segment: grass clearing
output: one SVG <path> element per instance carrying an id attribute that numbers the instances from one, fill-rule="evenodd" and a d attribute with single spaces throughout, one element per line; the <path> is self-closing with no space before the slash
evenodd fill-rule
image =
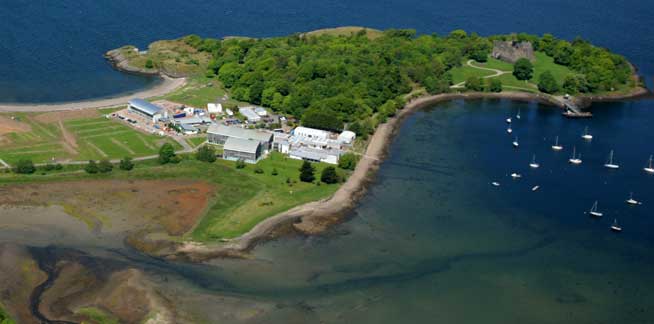
<path id="1" fill-rule="evenodd" d="M 104 158 L 117 159 L 127 156 L 134 157 L 154 155 L 158 153 L 158 148 L 165 142 L 172 143 L 177 150 L 181 149 L 180 144 L 171 139 L 149 134 L 142 133 L 119 121 L 102 117 L 95 117 L 79 119 L 62 120 L 63 130 L 58 122 L 41 122 L 34 118 L 35 114 L 23 113 L 2 114 L 2 116 L 12 116 L 21 122 L 30 125 L 31 130 L 27 132 L 14 132 L 3 135 L 4 140 L 0 141 L 0 158 L 10 164 L 14 164 L 21 159 L 30 159 L 35 163 L 45 163 L 50 161 L 95 160 Z M 64 136 L 64 129 L 69 136 Z"/>

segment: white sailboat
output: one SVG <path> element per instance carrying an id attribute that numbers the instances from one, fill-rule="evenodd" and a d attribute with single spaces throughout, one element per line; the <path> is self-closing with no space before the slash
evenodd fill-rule
<path id="1" fill-rule="evenodd" d="M 618 169 L 619 167 L 619 165 L 614 163 L 613 160 L 614 151 L 612 150 L 611 149 L 608 161 L 603 165 L 607 168 L 612 169 Z"/>
<path id="2" fill-rule="evenodd" d="M 522 177 L 522 175 L 518 173 L 512 173 L 511 176 L 513 179 L 518 179 Z"/>
<path id="3" fill-rule="evenodd" d="M 627 204 L 634 205 L 638 205 L 641 203 L 633 198 L 633 193 L 634 192 L 630 193 L 630 195 L 629 199 L 626 200 Z"/>
<path id="4" fill-rule="evenodd" d="M 496 187 L 499 187 L 500 185 L 500 183 L 498 182 L 492 182 L 491 184 Z"/>
<path id="5" fill-rule="evenodd" d="M 532 187 L 532 192 L 534 192 L 538 190 L 539 190 L 540 186 L 539 185 L 535 185 L 537 186 Z"/>
<path id="6" fill-rule="evenodd" d="M 648 166 L 643 169 L 646 172 L 652 174 L 654 174 L 653 160 L 653 156 L 651 155 L 650 154 Z"/>
<path id="7" fill-rule="evenodd" d="M 519 108 L 517 115 L 516 114 L 516 119 L 519 119 L 517 120 L 521 119 L 520 110 Z"/>
<path id="8" fill-rule="evenodd" d="M 507 133 L 511 134 L 512 132 L 512 128 L 509 126 L 507 129 Z"/>
<path id="9" fill-rule="evenodd" d="M 610 228 L 612 231 L 616 232 L 620 232 L 622 231 L 622 227 L 618 225 L 617 220 L 618 219 L 614 219 L 614 221 Z"/>
<path id="10" fill-rule="evenodd" d="M 570 157 L 569 162 L 573 164 L 578 165 L 582 163 L 581 156 L 580 154 L 577 158 L 576 153 L 576 147 L 577 146 L 573 147 L 573 154 L 571 158 Z"/>
<path id="11" fill-rule="evenodd" d="M 532 168 L 535 168 L 533 169 L 539 168 L 540 165 L 536 162 L 536 158 L 535 153 L 532 158 L 532 162 L 528 165 Z"/>
<path id="12" fill-rule="evenodd" d="M 518 139 L 516 136 L 514 140 L 512 143 L 512 144 L 515 148 L 519 147 L 519 144 Z"/>
<path id="13" fill-rule="evenodd" d="M 595 201 L 592 207 L 589 212 L 590 215 L 597 217 L 602 217 L 603 215 L 603 213 L 597 211 L 598 207 L 598 201 Z"/>
<path id="14" fill-rule="evenodd" d="M 583 135 L 582 136 L 583 139 L 588 140 L 592 140 L 593 138 L 593 137 L 589 132 L 588 127 L 586 127 Z"/>
<path id="15" fill-rule="evenodd" d="M 510 117 L 506 119 L 506 123 L 511 124 L 512 123 L 512 119 Z"/>
<path id="16" fill-rule="evenodd" d="M 559 151 L 563 149 L 563 147 L 559 145 L 559 136 L 556 136 L 555 144 L 553 146 L 552 144 L 552 149 L 556 151 Z"/>

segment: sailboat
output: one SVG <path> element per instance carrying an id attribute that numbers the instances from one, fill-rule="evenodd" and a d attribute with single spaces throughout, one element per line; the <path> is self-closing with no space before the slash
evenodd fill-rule
<path id="1" fill-rule="evenodd" d="M 507 129 L 507 133 L 511 134 L 512 132 L 512 128 L 509 126 Z"/>
<path id="2" fill-rule="evenodd" d="M 588 140 L 592 140 L 593 138 L 593 136 L 589 133 L 588 128 L 589 127 L 586 127 L 583 135 L 582 136 L 583 139 Z"/>
<path id="3" fill-rule="evenodd" d="M 522 177 L 522 175 L 518 173 L 515 173 L 515 172 L 511 174 L 511 177 L 514 179 L 518 179 Z"/>
<path id="4" fill-rule="evenodd" d="M 622 231 L 622 227 L 618 225 L 617 220 L 618 219 L 614 219 L 614 221 L 610 228 L 612 231 L 616 232 L 620 232 Z"/>
<path id="5" fill-rule="evenodd" d="M 614 151 L 612 150 L 611 149 L 608 161 L 603 165 L 607 168 L 612 169 L 618 169 L 619 167 L 619 165 L 614 163 L 613 161 L 613 157 Z"/>
<path id="6" fill-rule="evenodd" d="M 577 165 L 582 163 L 581 156 L 580 154 L 578 158 L 576 155 L 576 147 L 577 146 L 573 147 L 573 154 L 571 158 L 569 160 L 570 163 Z"/>
<path id="7" fill-rule="evenodd" d="M 644 168 L 644 171 L 651 174 L 654 174 L 653 160 L 653 156 L 651 155 L 650 154 L 648 166 Z"/>
<path id="8" fill-rule="evenodd" d="M 536 169 L 537 167 L 538 169 L 540 165 L 536 162 L 536 157 L 534 153 L 532 160 L 532 161 L 529 165 L 530 167 Z"/>
<path id="9" fill-rule="evenodd" d="M 519 108 L 517 115 L 516 114 L 516 119 L 519 119 L 517 120 L 521 119 L 520 110 Z"/>
<path id="10" fill-rule="evenodd" d="M 510 124 L 512 121 L 512 120 L 510 117 L 506 119 L 506 123 Z"/>
<path id="11" fill-rule="evenodd" d="M 552 144 L 552 149 L 556 151 L 559 151 L 563 149 L 563 147 L 559 145 L 559 138 L 560 137 L 556 136 L 555 144 L 553 146 Z"/>
<path id="12" fill-rule="evenodd" d="M 634 192 L 630 193 L 630 195 L 629 199 L 626 200 L 627 203 L 631 205 L 637 205 L 641 203 L 639 202 L 633 198 L 633 193 Z"/>
<path id="13" fill-rule="evenodd" d="M 597 211 L 598 207 L 598 201 L 595 201 L 592 207 L 589 212 L 590 215 L 597 217 L 602 217 L 603 215 L 603 213 Z"/>
<path id="14" fill-rule="evenodd" d="M 517 136 L 512 143 L 512 144 L 515 148 L 519 147 L 519 144 Z"/>

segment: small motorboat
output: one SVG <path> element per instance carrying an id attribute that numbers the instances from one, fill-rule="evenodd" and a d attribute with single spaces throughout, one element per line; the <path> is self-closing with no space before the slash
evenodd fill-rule
<path id="1" fill-rule="evenodd" d="M 618 225 L 617 220 L 618 219 L 614 219 L 614 221 L 610 228 L 612 231 L 616 232 L 620 232 L 622 231 L 622 227 Z"/>
<path id="2" fill-rule="evenodd" d="M 518 148 L 519 146 L 518 138 L 516 137 L 512 143 L 513 147 Z"/>
<path id="3" fill-rule="evenodd" d="M 555 144 L 553 146 L 552 144 L 552 149 L 556 151 L 559 151 L 563 149 L 563 147 L 559 145 L 559 138 L 560 137 L 556 136 Z"/>
<path id="4" fill-rule="evenodd" d="M 522 177 L 522 175 L 518 173 L 512 173 L 511 176 L 513 179 L 518 179 Z"/>
<path id="5" fill-rule="evenodd" d="M 500 183 L 498 182 L 492 182 L 491 184 L 496 187 L 499 187 L 500 185 Z"/>
<path id="6" fill-rule="evenodd" d="M 573 154 L 569 161 L 571 164 L 578 165 L 582 163 L 581 156 L 582 155 L 576 156 L 576 147 L 573 147 Z"/>
<path id="7" fill-rule="evenodd" d="M 630 195 L 629 199 L 626 200 L 626 203 L 632 205 L 637 205 L 641 204 L 641 203 L 633 198 L 633 193 L 630 193 Z"/>
<path id="8" fill-rule="evenodd" d="M 619 167 L 619 165 L 614 163 L 613 161 L 613 157 L 614 151 L 612 150 L 611 149 L 608 161 L 603 165 L 607 168 L 612 169 L 618 169 Z"/>
<path id="9" fill-rule="evenodd" d="M 590 215 L 597 217 L 602 217 L 603 215 L 603 213 L 597 211 L 598 205 L 598 201 L 595 201 L 595 202 L 591 208 L 589 212 Z"/>
<path id="10" fill-rule="evenodd" d="M 535 169 L 540 167 L 540 166 L 536 161 L 535 153 L 532 158 L 532 160 L 530 164 L 528 165 L 532 168 Z"/>
<path id="11" fill-rule="evenodd" d="M 539 190 L 540 187 L 541 186 L 537 185 L 531 188 L 532 192 L 534 192 L 538 190 Z"/>
<path id="12" fill-rule="evenodd" d="M 593 138 L 593 137 L 589 132 L 588 127 L 586 127 L 584 133 L 581 137 L 586 140 L 592 140 Z"/>
<path id="13" fill-rule="evenodd" d="M 646 172 L 650 174 L 654 174 L 653 160 L 653 156 L 651 155 L 650 155 L 648 163 L 648 166 L 643 169 Z"/>

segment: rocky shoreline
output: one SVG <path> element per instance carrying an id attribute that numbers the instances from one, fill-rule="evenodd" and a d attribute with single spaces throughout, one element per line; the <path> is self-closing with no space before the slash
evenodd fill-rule
<path id="1" fill-rule="evenodd" d="M 128 59 L 121 53 L 121 49 L 115 49 L 109 51 L 104 54 L 104 58 L 117 70 L 127 73 L 142 75 L 151 76 L 160 75 L 160 71 L 156 69 L 143 69 L 131 66 Z M 175 77 L 174 75 L 169 77 Z"/>

